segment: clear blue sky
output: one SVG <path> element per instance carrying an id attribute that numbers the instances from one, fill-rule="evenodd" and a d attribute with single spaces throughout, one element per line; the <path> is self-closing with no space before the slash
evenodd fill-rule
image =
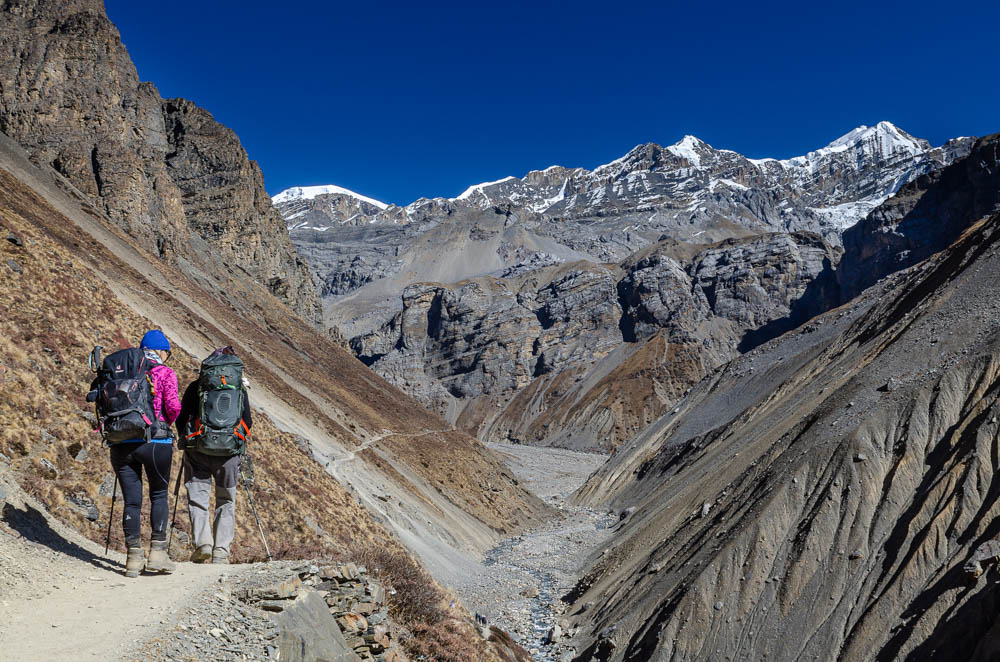
<path id="1" fill-rule="evenodd" d="M 155 83 L 164 97 L 182 96 L 195 101 L 237 132 L 251 157 L 261 163 L 271 195 L 292 185 L 336 184 L 385 201 L 406 204 L 421 196 L 455 196 L 469 185 L 552 165 L 592 167 L 615 159 L 640 142 L 670 144 L 690 132 L 716 147 L 733 149 L 753 157 L 788 157 L 819 147 L 856 126 L 886 119 L 936 145 L 953 136 L 1000 132 L 1000 104 L 994 27 L 1000 23 L 1000 2 L 711 2 L 419 3 L 222 0 L 172 0 L 168 3 L 104 0 L 143 79 Z"/>

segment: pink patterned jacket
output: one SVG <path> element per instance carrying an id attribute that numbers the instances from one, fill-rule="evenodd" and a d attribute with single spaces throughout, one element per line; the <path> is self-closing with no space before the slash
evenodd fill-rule
<path id="1" fill-rule="evenodd" d="M 174 371 L 165 365 L 159 364 L 152 368 L 151 373 L 155 392 L 153 406 L 159 420 L 171 424 L 175 421 L 179 414 L 181 406 L 178 394 L 178 380 Z"/>

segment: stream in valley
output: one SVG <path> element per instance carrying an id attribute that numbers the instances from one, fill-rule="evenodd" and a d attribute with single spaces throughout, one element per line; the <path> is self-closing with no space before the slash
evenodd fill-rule
<path id="1" fill-rule="evenodd" d="M 607 456 L 556 449 L 514 445 L 489 444 L 490 448 L 503 457 L 521 483 L 559 511 L 558 515 L 535 529 L 502 541 L 486 553 L 482 565 L 482 572 L 459 591 L 466 597 L 466 606 L 505 630 L 539 662 L 557 662 L 567 654 L 565 626 L 556 642 L 548 642 L 549 634 L 562 618 L 560 598 L 572 589 L 587 558 L 601 547 L 611 534 L 609 527 L 618 519 L 611 514 L 565 505 L 566 498 L 605 460 Z"/>

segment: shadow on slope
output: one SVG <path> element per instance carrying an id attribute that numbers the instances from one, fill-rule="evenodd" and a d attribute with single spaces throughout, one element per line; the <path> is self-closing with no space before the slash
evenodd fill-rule
<path id="1" fill-rule="evenodd" d="M 104 570 L 116 571 L 123 568 L 122 564 L 103 557 L 97 556 L 73 542 L 68 540 L 54 530 L 41 512 L 26 503 L 23 511 L 8 503 L 3 505 L 2 518 L 12 530 L 17 531 L 25 540 L 42 545 L 58 553 L 68 555 Z"/>

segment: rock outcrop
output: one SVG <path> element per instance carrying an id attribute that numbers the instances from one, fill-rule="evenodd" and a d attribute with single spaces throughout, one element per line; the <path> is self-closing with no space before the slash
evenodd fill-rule
<path id="1" fill-rule="evenodd" d="M 591 363 L 609 352 L 620 341 L 617 326 L 621 313 L 615 297 L 615 284 L 609 269 L 590 263 L 576 263 L 531 273 L 530 277 L 507 279 L 482 278 L 454 285 L 420 284 L 409 287 L 403 292 L 403 310 L 375 333 L 352 339 L 352 347 L 358 356 L 395 384 L 419 394 L 419 398 L 457 420 L 462 413 L 454 407 L 482 396 L 501 403 L 536 377 L 574 365 Z"/>
<path id="2" fill-rule="evenodd" d="M 949 246 L 974 222 L 1000 209 L 1000 133 L 980 139 L 976 142 L 968 158 L 959 161 L 944 169 L 923 175 L 900 189 L 899 193 L 844 233 L 845 256 L 838 273 L 843 290 L 843 300 L 848 300 L 889 273 L 914 265 Z"/>
<path id="3" fill-rule="evenodd" d="M 451 285 L 418 283 L 403 290 L 403 310 L 377 331 L 351 340 L 354 352 L 380 374 L 466 428 L 476 430 L 484 439 L 610 449 L 641 425 L 649 423 L 705 373 L 761 339 L 779 334 L 838 302 L 832 267 L 840 253 L 816 234 L 766 234 L 742 240 L 729 240 L 684 257 L 674 241 L 661 242 L 616 269 L 586 261 L 532 269 L 500 278 L 480 278 Z M 655 337 L 651 347 L 640 347 Z"/>
<path id="4" fill-rule="evenodd" d="M 196 271 L 210 274 L 213 281 L 237 267 L 307 319 L 316 321 L 319 313 L 314 284 L 305 262 L 298 257 L 282 220 L 272 209 L 259 167 L 248 158 L 234 133 L 216 122 L 208 112 L 184 100 L 163 101 L 152 84 L 142 82 L 100 0 L 14 0 L 3 5 L 0 22 L 0 129 L 24 147 L 36 163 L 54 168 L 116 224 L 149 251 L 176 263 L 194 276 Z"/>

